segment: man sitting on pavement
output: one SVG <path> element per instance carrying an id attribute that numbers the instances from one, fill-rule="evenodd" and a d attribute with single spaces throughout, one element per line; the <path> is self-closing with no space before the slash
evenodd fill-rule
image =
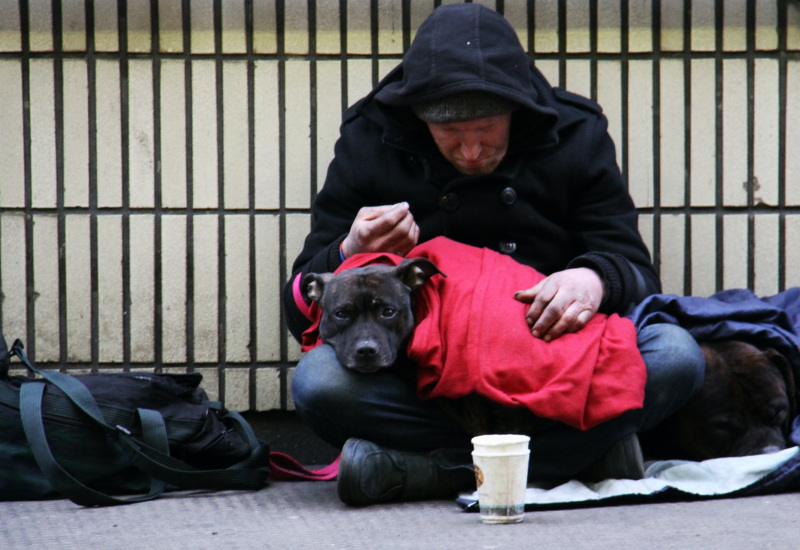
<path id="1" fill-rule="evenodd" d="M 518 299 L 530 304 L 526 317 L 532 336 L 548 342 L 583 328 L 597 312 L 624 314 L 648 295 L 660 292 L 660 282 L 637 227 L 637 213 L 620 174 L 606 119 L 596 102 L 551 86 L 529 59 L 510 24 L 501 15 L 476 3 L 439 6 L 423 23 L 402 62 L 365 97 L 346 111 L 327 178 L 312 208 L 313 225 L 285 290 L 286 321 L 296 339 L 310 325 L 298 284 L 304 273 L 333 271 L 347 258 L 361 252 L 389 252 L 403 256 L 418 244 L 441 235 L 465 244 L 496 250 L 547 275 L 541 283 L 518 294 Z M 341 367 L 329 345 L 310 350 L 300 361 L 292 379 L 292 394 L 299 417 L 321 438 L 342 450 L 338 487 L 340 499 L 352 506 L 399 500 L 443 498 L 474 486 L 468 434 L 434 402 L 418 398 L 414 385 L 392 368 L 367 376 Z M 584 431 L 531 414 L 526 434 L 531 436 L 530 480 L 600 477 L 640 478 L 643 474 L 641 453 L 636 435 L 653 427 L 679 408 L 703 382 L 704 362 L 697 344 L 685 330 L 673 325 L 651 325 L 636 336 L 647 371 L 644 406 Z"/>

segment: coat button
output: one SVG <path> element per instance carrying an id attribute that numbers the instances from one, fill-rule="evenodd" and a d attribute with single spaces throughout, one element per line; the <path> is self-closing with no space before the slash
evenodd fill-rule
<path id="1" fill-rule="evenodd" d="M 441 197 L 440 202 L 442 209 L 448 212 L 454 212 L 458 208 L 459 204 L 459 200 L 458 196 L 454 193 L 447 193 Z"/>
<path id="2" fill-rule="evenodd" d="M 505 205 L 510 206 L 515 203 L 517 198 L 517 194 L 515 190 L 511 187 L 507 187 L 501 192 L 500 196 L 501 200 Z"/>
<path id="3" fill-rule="evenodd" d="M 499 243 L 499 252 L 509 255 L 515 253 L 517 248 L 517 243 L 510 241 L 503 241 Z"/>

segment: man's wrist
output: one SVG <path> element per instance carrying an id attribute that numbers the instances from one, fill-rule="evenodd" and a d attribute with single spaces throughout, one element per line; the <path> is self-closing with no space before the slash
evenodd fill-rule
<path id="1" fill-rule="evenodd" d="M 342 234 L 327 247 L 327 270 L 332 272 L 339 268 L 346 258 L 341 254 L 347 249 L 342 246 L 343 241 L 347 236 L 347 234 Z"/>
<path id="2" fill-rule="evenodd" d="M 597 269 L 590 267 L 586 268 L 590 270 L 596 274 L 599 280 L 601 285 L 602 291 L 600 306 L 602 306 L 605 302 L 608 296 L 609 290 L 608 285 L 604 277 L 602 272 Z"/>

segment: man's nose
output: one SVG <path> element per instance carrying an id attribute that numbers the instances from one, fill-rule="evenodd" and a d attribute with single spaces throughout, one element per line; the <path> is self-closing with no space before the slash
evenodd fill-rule
<path id="1" fill-rule="evenodd" d="M 466 160 L 470 161 L 478 159 L 481 153 L 482 148 L 479 140 L 473 139 L 463 139 L 461 146 L 461 151 L 462 157 Z"/>

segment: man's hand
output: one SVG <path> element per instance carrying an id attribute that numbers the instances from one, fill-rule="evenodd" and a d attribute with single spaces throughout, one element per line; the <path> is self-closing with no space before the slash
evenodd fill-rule
<path id="1" fill-rule="evenodd" d="M 342 251 L 345 257 L 349 257 L 357 253 L 386 252 L 404 256 L 417 244 L 419 235 L 419 228 L 410 212 L 408 203 L 404 202 L 398 204 L 372 207 L 364 207 L 360 209 L 353 222 L 349 233 L 342 243 Z"/>
<path id="2" fill-rule="evenodd" d="M 597 312 L 604 296 L 604 287 L 601 277 L 594 270 L 587 268 L 574 268 L 552 274 L 531 289 L 517 292 L 514 298 L 524 303 L 532 304 L 526 315 L 526 320 L 533 336 L 549 342 L 565 333 L 576 332 L 585 326 Z"/>

